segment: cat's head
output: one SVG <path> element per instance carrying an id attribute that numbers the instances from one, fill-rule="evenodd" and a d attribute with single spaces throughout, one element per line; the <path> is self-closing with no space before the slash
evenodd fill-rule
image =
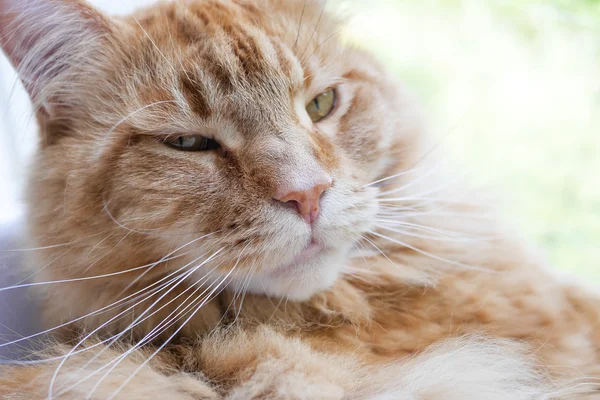
<path id="1" fill-rule="evenodd" d="M 193 0 L 162 3 L 125 18 L 108 18 L 79 0 L 0 0 L 1 42 L 36 105 L 42 140 L 30 180 L 29 212 L 32 235 L 40 246 L 55 246 L 42 253 L 47 260 L 57 256 L 48 270 L 55 278 L 117 273 L 149 264 L 132 274 L 115 275 L 115 281 L 148 280 L 174 272 L 185 279 L 301 300 L 331 285 L 341 272 L 356 243 L 372 228 L 378 209 L 377 188 L 369 183 L 411 165 L 416 128 L 405 118 L 404 103 L 391 79 L 364 52 L 340 45 L 340 24 L 323 10 L 324 2 L 309 0 Z"/>

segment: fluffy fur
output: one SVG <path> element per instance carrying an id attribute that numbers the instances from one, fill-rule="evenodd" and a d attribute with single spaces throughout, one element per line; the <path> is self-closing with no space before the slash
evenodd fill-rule
<path id="1" fill-rule="evenodd" d="M 339 43 L 340 22 L 323 11 L 324 3 L 308 0 L 196 0 L 162 3 L 125 18 L 108 18 L 79 0 L 0 0 L 0 43 L 18 71 L 37 108 L 42 141 L 29 181 L 29 231 L 34 251 L 28 266 L 34 274 L 46 324 L 61 344 L 48 345 L 40 360 L 0 368 L 0 393 L 6 398 L 205 398 L 545 399 L 600 397 L 596 381 L 600 374 L 600 298 L 583 287 L 559 282 L 512 234 L 498 227 L 492 215 L 474 201 L 478 194 L 460 187 L 432 152 L 410 99 L 366 52 Z M 319 220 L 311 227 L 287 204 L 275 200 L 277 192 L 308 189 L 324 178 L 332 182 L 321 198 Z M 163 143 L 165 136 L 199 134 L 219 141 L 219 151 L 192 153 L 173 150 Z M 303 108 L 316 96 L 334 86 L 339 97 L 333 114 L 313 125 Z M 300 262 L 298 257 L 312 241 L 324 248 L 317 256 Z"/>

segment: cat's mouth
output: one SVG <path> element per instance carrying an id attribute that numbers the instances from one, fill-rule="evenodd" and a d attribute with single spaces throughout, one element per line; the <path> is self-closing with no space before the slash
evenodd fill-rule
<path id="1" fill-rule="evenodd" d="M 326 249 L 326 248 L 323 244 L 318 242 L 313 239 L 300 253 L 289 262 L 276 267 L 276 268 L 269 272 L 269 275 L 273 278 L 279 278 L 283 276 L 287 275 L 293 272 L 294 268 L 300 265 L 311 261 L 315 259 L 321 255 Z"/>

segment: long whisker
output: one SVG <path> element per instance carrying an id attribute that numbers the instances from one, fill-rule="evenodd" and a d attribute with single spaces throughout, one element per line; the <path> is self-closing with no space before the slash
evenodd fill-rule
<path id="1" fill-rule="evenodd" d="M 490 211 L 483 210 L 479 212 L 453 211 L 452 207 L 455 205 L 461 206 L 461 203 L 448 202 L 442 205 L 443 200 L 439 201 L 435 200 L 430 200 L 418 203 L 414 203 L 412 207 L 400 206 L 388 203 L 379 203 L 379 210 L 378 215 L 391 218 L 399 218 L 406 220 L 417 216 L 420 220 L 424 217 L 449 217 L 477 219 L 494 219 Z M 435 202 L 436 205 L 432 207 L 431 204 Z"/>
<path id="2" fill-rule="evenodd" d="M 234 270 L 235 269 L 231 269 L 225 277 L 221 281 L 211 292 L 205 301 L 202 302 L 196 309 L 181 325 L 165 342 L 154 351 L 146 361 L 136 368 L 136 369 L 127 379 L 107 400 L 111 400 L 115 398 L 118 394 L 134 377 L 137 373 L 149 363 L 151 359 L 163 349 L 195 315 L 203 306 L 210 298 L 219 287 L 224 283 Z M 218 292 L 220 293 L 223 289 Z"/>
<path id="3" fill-rule="evenodd" d="M 99 386 L 104 379 L 112 372 L 123 359 L 136 350 L 158 337 L 181 319 L 181 316 L 186 314 L 190 308 L 194 307 L 194 305 L 201 296 L 209 290 L 210 286 L 200 294 L 196 296 L 196 299 L 187 304 L 190 299 L 202 288 L 201 283 L 207 280 L 218 267 L 217 265 L 197 282 L 189 287 L 176 297 L 158 309 L 139 323 L 152 316 L 184 294 L 195 286 L 199 286 L 187 297 L 168 315 L 131 348 L 112 361 L 91 374 L 82 379 L 60 393 L 64 393 L 100 372 L 107 367 L 111 366 L 103 375 L 93 387 L 88 395 L 88 399 Z M 90 360 L 82 369 L 84 369 L 94 360 Z M 178 312 L 178 311 L 182 307 L 184 308 Z M 123 335 L 127 329 L 122 332 Z"/>
<path id="4" fill-rule="evenodd" d="M 132 310 L 139 305 L 148 300 L 155 295 L 159 293 L 164 289 L 172 284 L 178 278 L 174 278 L 150 290 L 148 290 L 144 293 L 129 300 L 123 303 L 123 307 L 130 304 L 133 305 L 124 310 L 112 318 L 105 324 L 107 325 L 124 317 Z M 30 365 L 58 361 L 65 359 L 66 355 L 65 355 L 31 361 L 18 361 L 16 364 Z M 73 356 L 90 350 L 112 340 L 115 336 L 113 335 L 99 342 L 73 352 L 70 356 Z M 113 306 L 109 309 L 114 309 L 118 306 Z"/>
<path id="5" fill-rule="evenodd" d="M 382 192 L 377 197 L 386 196 L 395 193 L 401 192 L 417 184 L 433 175 L 441 166 L 441 163 L 438 163 L 428 171 L 422 175 L 406 184 L 394 189 Z M 451 183 L 452 184 L 456 183 L 456 181 L 451 181 L 450 183 L 446 183 L 440 187 L 442 188 L 448 187 Z M 429 190 L 425 193 L 429 194 L 433 191 Z M 418 197 L 418 195 L 413 195 L 414 197 Z M 383 197 L 382 200 L 388 199 Z M 434 192 L 440 190 L 434 190 Z"/>
<path id="6" fill-rule="evenodd" d="M 298 26 L 297 33 L 293 48 L 295 50 L 297 46 L 300 35 L 301 27 L 302 27 L 302 23 L 304 16 L 308 0 L 305 0 L 301 13 L 301 14 Z"/>
<path id="7" fill-rule="evenodd" d="M 125 274 L 147 268 L 153 266 L 157 264 L 156 262 L 121 271 L 93 276 L 87 277 L 76 278 L 41 282 L 37 282 L 6 287 L 0 288 L 0 292 L 16 289 L 30 287 L 46 285 L 52 285 L 57 284 L 78 282 L 105 278 Z M 161 260 L 161 262 L 175 259 L 181 257 L 185 255 L 185 253 L 180 255 L 174 256 L 170 258 Z"/>
<path id="8" fill-rule="evenodd" d="M 221 251 L 218 251 L 201 264 L 189 271 L 176 277 L 176 281 L 172 284 L 170 288 L 141 313 L 141 315 L 137 317 L 135 321 L 133 322 L 106 347 L 93 357 L 88 363 L 94 360 L 106 349 L 111 345 L 126 332 L 134 326 L 142 318 L 161 300 L 173 290 L 178 285 L 213 257 Z M 51 400 L 53 393 L 54 385 L 59 372 L 62 367 L 75 350 L 97 332 L 121 315 L 134 307 L 134 305 L 99 326 L 79 341 L 63 359 L 59 364 L 54 373 L 51 379 L 48 391 L 48 396 Z M 182 267 L 186 268 L 198 259 L 196 259 Z"/>
<path id="9" fill-rule="evenodd" d="M 110 233 L 101 240 L 88 251 L 87 256 L 89 258 L 92 252 L 97 248 L 104 242 L 110 238 L 113 234 L 111 231 Z M 117 245 L 118 247 L 118 244 Z"/>
<path id="10" fill-rule="evenodd" d="M 439 237 L 428 235 L 424 235 L 412 232 L 395 229 L 384 225 L 377 225 L 379 228 L 401 234 L 401 235 L 405 236 L 418 238 L 428 240 L 443 242 L 467 242 L 490 241 L 496 239 L 503 238 L 500 235 L 494 236 L 463 237 Z"/>
<path id="11" fill-rule="evenodd" d="M 367 242 L 372 246 L 387 260 L 393 265 L 396 267 L 398 267 L 396 263 L 392 260 L 372 241 L 365 236 L 363 235 L 360 237 Z"/>
<path id="12" fill-rule="evenodd" d="M 174 73 L 178 73 L 174 66 L 170 61 L 164 54 L 160 49 L 152 38 L 140 23 L 136 17 L 134 16 L 133 18 L 136 23 L 140 28 L 144 34 L 150 41 L 153 46 L 172 69 Z"/>
<path id="13" fill-rule="evenodd" d="M 271 299 L 270 297 L 267 297 L 273 306 L 273 312 L 269 318 L 266 323 L 268 326 L 272 320 L 277 312 L 280 308 L 281 304 L 285 298 L 284 296 L 281 296 L 277 304 L 275 305 Z M 284 316 L 286 312 L 286 311 L 285 307 L 284 310 Z"/>
<path id="14" fill-rule="evenodd" d="M 377 254 L 371 250 L 366 248 L 365 244 L 360 241 L 357 241 L 355 245 L 356 248 L 358 248 L 358 252 L 353 251 L 350 255 L 351 258 L 358 258 L 358 257 L 362 258 L 362 259 L 365 264 L 366 267 L 368 264 L 366 257 L 372 256 Z M 363 236 L 361 236 L 361 240 L 364 240 Z M 348 266 L 344 268 L 348 268 Z"/>
<path id="15" fill-rule="evenodd" d="M 80 241 L 72 241 L 74 242 L 69 242 L 53 245 L 38 247 L 31 248 L 9 249 L 4 249 L 0 250 L 0 252 L 19 252 L 36 251 L 49 249 L 68 246 L 78 242 Z"/>
<path id="16" fill-rule="evenodd" d="M 138 347 L 142 347 L 145 343 L 149 343 L 156 339 L 179 321 L 182 315 L 185 315 L 202 296 L 211 287 L 205 288 L 203 292 L 197 295 L 195 294 L 203 288 L 202 284 L 213 277 L 213 272 L 218 269 L 221 264 L 220 263 L 200 279 L 183 292 L 195 287 L 196 287 L 178 306 L 150 331 L 135 345 Z M 194 295 L 197 299 L 189 301 Z"/>
<path id="17" fill-rule="evenodd" d="M 465 264 L 460 262 L 447 259 L 435 255 L 411 245 L 407 243 L 401 241 L 397 239 L 391 238 L 376 232 L 371 231 L 368 233 L 390 241 L 410 249 L 418 253 L 439 261 L 452 265 L 460 267 L 465 269 L 472 270 L 482 271 L 492 273 L 496 273 L 496 271 L 491 270 L 488 268 L 481 266 L 474 266 Z"/>
<path id="18" fill-rule="evenodd" d="M 341 28 L 336 31 L 328 36 L 327 38 L 317 45 L 313 52 L 306 57 L 305 60 L 309 60 L 323 45 L 343 31 L 343 28 Z"/>
<path id="19" fill-rule="evenodd" d="M 52 331 L 69 325 L 94 315 L 99 314 L 110 309 L 127 300 L 155 286 L 168 279 L 186 267 L 184 266 L 153 283 L 138 291 L 99 309 L 56 326 L 37 333 L 13 340 L 13 341 L 0 344 L 0 348 L 11 345 L 34 338 L 38 336 L 46 334 Z M 194 242 L 193 240 L 192 242 L 180 247 L 161 259 L 156 264 L 162 262 L 164 258 L 168 257 L 187 245 Z"/>
<path id="20" fill-rule="evenodd" d="M 305 54 L 308 49 L 313 38 L 317 30 L 323 16 L 327 2 L 327 0 L 324 0 L 323 3 L 320 14 L 316 23 L 313 31 L 307 42 L 306 46 L 302 52 L 300 58 L 301 59 L 303 59 Z"/>
<path id="21" fill-rule="evenodd" d="M 44 265 L 39 267 L 36 271 L 32 273 L 27 276 L 23 277 L 20 281 L 15 283 L 15 285 L 21 285 L 28 281 L 35 276 L 45 270 L 45 269 L 49 267 L 62 257 L 65 256 L 68 252 L 68 250 L 64 250 L 57 255 L 53 257 Z"/>
<path id="22" fill-rule="evenodd" d="M 137 109 L 131 112 L 122 118 L 109 129 L 104 135 L 107 137 L 114 132 L 115 129 L 125 122 L 134 115 L 142 111 L 154 106 L 165 104 L 178 104 L 181 102 L 177 100 L 161 100 L 163 101 L 158 101 L 148 104 Z"/>
<path id="23" fill-rule="evenodd" d="M 430 227 L 423 225 L 397 220 L 392 220 L 380 218 L 376 219 L 372 219 L 371 221 L 385 225 L 400 225 L 431 232 L 451 237 L 459 237 L 459 232 L 450 231 L 446 230 L 438 229 Z"/>
<path id="24" fill-rule="evenodd" d="M 90 364 L 127 332 L 147 318 L 141 319 L 158 303 L 182 282 L 201 267 L 218 255 L 222 249 L 220 249 L 203 262 L 186 273 L 181 274 L 174 278 L 171 287 L 149 306 L 127 327 L 120 333 L 114 336 L 110 343 L 90 360 L 88 361 L 86 365 Z M 95 329 L 87 335 L 76 344 L 71 351 L 77 348 L 105 326 L 114 320 L 119 316 L 122 315 L 135 307 L 137 305 L 133 305 L 126 310 L 120 313 Z M 49 388 L 49 396 L 50 396 L 54 380 L 57 375 L 59 370 L 70 355 L 71 354 L 67 354 L 57 368 L 51 382 L 51 388 Z M 177 297 L 171 301 L 152 313 L 149 317 L 157 313 L 158 311 L 177 299 Z M 203 256 L 201 256 L 181 268 L 186 268 L 197 260 Z M 182 295 L 181 293 L 178 297 Z"/>
<path id="25" fill-rule="evenodd" d="M 242 309 L 245 298 L 247 292 L 253 276 L 255 272 L 258 267 L 258 265 L 255 261 L 248 271 L 246 280 L 245 285 L 242 286 L 242 294 L 240 303 L 234 319 L 234 322 L 238 320 L 239 316 L 242 311 Z"/>
<path id="26" fill-rule="evenodd" d="M 178 247 L 178 248 L 171 252 L 171 254 L 176 252 L 200 240 L 211 236 L 217 233 L 221 232 L 221 230 L 218 231 L 203 235 L 185 244 Z M 153 266 L 149 269 L 145 271 L 137 278 L 131 282 L 123 289 L 121 293 L 119 293 L 119 296 L 124 292 L 128 290 L 144 277 L 147 273 L 151 272 L 151 270 L 157 265 Z"/>
<path id="27" fill-rule="evenodd" d="M 425 197 L 428 195 L 435 192 L 430 190 L 422 193 L 403 197 L 393 198 L 381 198 L 377 200 L 382 203 L 391 202 L 398 202 L 419 200 L 423 201 L 423 205 L 434 203 L 443 204 L 447 207 L 451 205 L 477 206 L 481 206 L 481 203 L 458 199 L 448 199 L 437 197 Z M 440 187 L 432 190 L 440 190 L 447 186 L 444 185 L 444 187 Z"/>
<path id="28" fill-rule="evenodd" d="M 196 299 L 191 301 L 187 306 L 185 306 L 188 302 L 197 292 L 203 288 L 202 284 L 203 284 L 211 279 L 215 271 L 220 268 L 222 261 L 217 264 L 201 278 L 195 282 L 187 289 L 183 293 L 196 286 L 198 287 L 187 297 L 168 315 L 139 341 L 135 346 L 140 347 L 146 343 L 150 342 L 158 337 L 179 321 L 181 316 L 187 313 L 189 309 L 193 307 L 211 287 L 212 284 L 205 288 L 203 292 L 196 296 Z M 183 307 L 183 309 L 178 312 L 178 310 Z M 170 303 L 176 299 L 174 299 L 169 302 Z"/>
<path id="29" fill-rule="evenodd" d="M 169 286 L 176 278 L 169 281 L 149 290 L 145 293 L 124 302 L 123 305 L 128 304 L 135 303 L 134 306 L 127 309 L 115 317 L 115 320 L 120 317 L 139 304 L 153 296 L 154 294 L 158 293 L 165 287 Z M 63 360 L 67 356 L 64 355 L 60 356 L 52 357 L 39 360 L 18 361 L 10 360 L 10 364 L 21 365 L 32 365 Z M 111 340 L 115 336 L 113 336 L 82 349 L 73 352 L 71 356 L 88 351 L 105 343 Z M 119 304 L 113 303 L 110 305 L 105 307 L 106 311 L 118 307 Z M 15 343 L 28 338 L 22 338 L 22 339 L 14 341 Z M 75 320 L 66 323 L 65 325 L 67 325 L 74 322 Z M 48 332 L 42 332 L 35 335 L 43 334 Z M 57 329 L 57 327 L 51 329 Z"/>
<path id="30" fill-rule="evenodd" d="M 251 279 L 252 269 L 256 263 L 255 261 L 252 266 L 247 270 L 245 275 L 242 280 L 241 285 L 236 285 L 235 289 L 235 293 L 230 304 L 228 308 L 235 304 L 240 292 L 239 287 L 243 289 L 245 285 L 245 281 Z M 236 261 L 234 268 L 238 266 L 244 251 L 255 241 L 251 239 L 247 244 L 240 252 Z M 236 312 L 236 316 L 235 320 L 237 320 L 237 316 L 239 315 L 239 308 Z"/>
<path id="31" fill-rule="evenodd" d="M 364 188 L 371 186 L 376 185 L 383 182 L 400 177 L 413 172 L 421 168 L 419 167 L 420 168 L 415 168 L 403 171 L 399 173 L 382 178 L 372 182 L 366 184 L 360 187 Z"/>

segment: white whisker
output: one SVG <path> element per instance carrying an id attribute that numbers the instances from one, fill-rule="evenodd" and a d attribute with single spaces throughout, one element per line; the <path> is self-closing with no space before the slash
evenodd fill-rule
<path id="1" fill-rule="evenodd" d="M 466 237 L 439 237 L 428 235 L 424 235 L 412 232 L 399 230 L 383 225 L 377 225 L 377 227 L 386 230 L 398 233 L 404 236 L 413 237 L 428 240 L 444 242 L 469 242 L 488 241 L 501 238 L 501 236 L 488 236 Z"/>
<path id="2" fill-rule="evenodd" d="M 82 316 L 37 333 L 33 334 L 8 342 L 0 344 L 0 348 L 35 338 L 35 337 L 40 336 L 82 320 L 91 316 L 96 315 L 109 310 L 128 300 L 168 279 L 186 267 L 184 266 L 171 273 L 159 280 L 134 293 L 129 295 L 122 299 L 116 301 L 95 311 L 89 313 Z M 153 264 L 157 265 L 162 262 L 168 257 L 185 247 L 199 240 L 209 236 L 217 232 L 213 232 L 213 233 L 201 236 L 181 246 L 169 253 L 164 257 Z M 125 291 L 122 291 L 117 297 L 121 295 Z M 139 278 L 133 281 L 138 282 Z M 144 274 L 148 271 L 147 269 Z M 128 288 L 132 285 L 131 283 Z"/>
<path id="3" fill-rule="evenodd" d="M 76 278 L 59 280 L 42 282 L 37 282 L 12 286 L 8 287 L 0 288 L 0 292 L 21 288 L 32 287 L 37 286 L 48 285 L 78 282 L 106 278 L 129 273 L 143 269 L 153 266 L 157 264 L 156 262 L 117 272 L 98 275 L 95 276 Z M 162 260 L 159 262 L 175 259 L 184 256 L 184 254 L 172 257 L 168 259 Z"/>
<path id="4" fill-rule="evenodd" d="M 383 182 L 403 176 L 409 173 L 411 173 L 421 168 L 416 168 L 408 170 L 392 175 L 388 176 L 366 184 L 360 187 L 363 188 L 379 184 L 379 183 Z"/>
<path id="5" fill-rule="evenodd" d="M 436 260 L 456 266 L 470 270 L 474 270 L 487 272 L 492 273 L 496 273 L 496 271 L 491 270 L 488 268 L 480 266 L 473 266 L 461 263 L 461 262 L 446 259 L 442 257 L 437 256 L 428 252 L 417 248 L 411 245 L 401 241 L 397 239 L 391 238 L 376 232 L 371 231 L 370 233 L 383 239 L 385 239 L 402 246 L 410 249 L 416 252 L 429 257 Z"/>
<path id="6" fill-rule="evenodd" d="M 147 318 L 142 319 L 150 310 L 181 283 L 198 269 L 214 258 L 221 251 L 219 250 L 200 264 L 189 271 L 178 275 L 169 282 L 172 282 L 171 287 L 149 306 L 127 327 L 120 333 L 114 337 L 110 344 L 105 347 L 107 348 L 113 344 L 123 335 L 141 322 Z M 79 346 L 100 330 L 118 317 L 133 309 L 139 303 L 136 303 L 109 320 L 92 331 L 77 343 L 72 350 L 76 349 Z M 204 255 L 202 255 L 193 260 L 178 270 L 184 269 L 191 265 Z M 151 317 L 171 302 L 177 299 L 181 294 L 157 310 L 150 314 Z M 104 349 L 88 362 L 88 364 L 94 361 L 104 350 Z M 65 360 L 68 358 L 69 354 L 66 355 Z"/>
<path id="7" fill-rule="evenodd" d="M 120 355 L 114 360 L 90 374 L 60 393 L 64 393 L 100 372 L 104 369 L 110 367 L 92 388 L 87 398 L 91 396 L 103 381 L 125 357 L 158 337 L 179 321 L 182 315 L 185 315 L 201 297 L 205 293 L 210 289 L 210 286 L 206 289 L 187 305 L 186 304 L 198 291 L 202 289 L 202 286 L 199 286 L 190 294 L 169 314 L 151 330 L 130 349 Z M 198 284 L 209 279 L 213 271 L 219 267 L 216 266 L 198 282 L 184 290 L 183 292 L 148 316 L 142 320 L 138 322 L 138 324 L 149 318 L 171 303 Z M 126 328 L 119 336 L 127 332 Z M 82 369 L 91 363 L 89 361 Z M 184 308 L 178 312 L 181 307 Z M 120 339 L 117 336 L 116 340 Z"/>
<path id="8" fill-rule="evenodd" d="M 363 240 L 367 241 L 370 245 L 374 247 L 384 258 L 390 262 L 393 266 L 398 267 L 396 263 L 392 260 L 372 241 L 365 236 L 361 236 Z"/>
<path id="9" fill-rule="evenodd" d="M 207 234 L 203 235 L 184 244 L 180 246 L 167 255 L 173 254 L 186 247 L 199 241 L 203 239 L 211 236 L 221 231 L 221 230 Z M 131 282 L 123 289 L 119 295 L 128 290 L 139 281 L 157 265 L 158 263 L 149 269 L 145 271 L 137 278 Z M 162 258 L 159 263 L 163 262 Z"/>
<path id="10" fill-rule="evenodd" d="M 459 238 L 461 233 L 457 232 L 445 230 L 434 228 L 419 224 L 411 223 L 406 221 L 392 220 L 379 218 L 377 219 L 371 219 L 372 223 L 373 222 L 379 223 L 383 225 L 398 225 L 405 226 L 421 230 L 437 233 L 451 237 Z"/>
<path id="11" fill-rule="evenodd" d="M 80 241 L 73 241 L 75 242 L 70 242 L 53 245 L 38 247 L 31 248 L 9 249 L 4 249 L 0 250 L 0 252 L 19 252 L 36 251 L 49 249 L 67 246 L 78 242 Z"/>
<path id="12" fill-rule="evenodd" d="M 133 378 L 139 371 L 147 365 L 150 360 L 164 348 L 195 315 L 203 306 L 210 298 L 213 294 L 226 280 L 235 269 L 231 269 L 225 277 L 221 281 L 211 292 L 205 301 L 202 302 L 196 309 L 181 325 L 165 342 L 154 351 L 146 361 L 136 368 L 136 369 L 127 379 L 107 400 L 111 400 L 115 398 L 118 394 Z M 223 289 L 218 292 L 220 293 Z"/>
<path id="13" fill-rule="evenodd" d="M 153 46 L 172 69 L 173 73 L 177 74 L 177 71 L 174 66 L 170 61 L 164 54 L 160 49 L 152 38 L 139 22 L 137 18 L 134 15 L 133 18 L 144 34 L 150 41 Z"/>

